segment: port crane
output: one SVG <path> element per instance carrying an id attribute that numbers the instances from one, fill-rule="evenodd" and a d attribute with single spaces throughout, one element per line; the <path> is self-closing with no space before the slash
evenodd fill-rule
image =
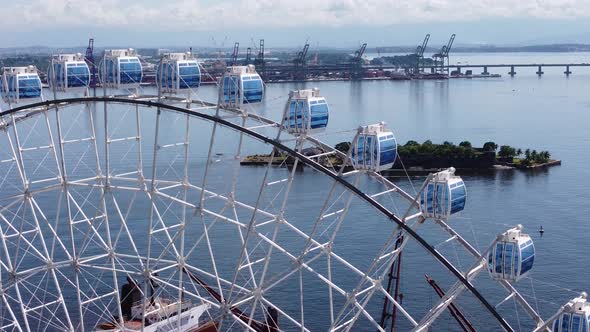
<path id="1" fill-rule="evenodd" d="M 352 59 L 353 70 L 352 71 L 352 78 L 357 79 L 362 78 L 363 76 L 363 60 L 362 58 L 366 50 L 367 44 L 368 43 L 363 43 L 359 49 L 355 51 L 355 53 Z"/>
<path id="2" fill-rule="evenodd" d="M 247 50 L 244 64 L 246 65 L 250 64 L 251 61 L 252 49 L 251 47 L 248 47 Z"/>
<path id="3" fill-rule="evenodd" d="M 265 58 L 265 40 L 260 38 L 258 50 L 258 54 L 254 60 L 254 63 L 257 69 L 257 71 L 263 80 L 266 80 L 266 74 L 265 67 L 266 69 Z"/>
<path id="4" fill-rule="evenodd" d="M 94 39 L 90 37 L 89 41 L 88 46 L 86 50 L 85 57 L 85 62 L 87 63 L 90 70 L 91 77 L 90 78 L 90 87 L 94 89 L 95 89 L 97 85 L 96 70 L 95 62 L 93 54 L 94 48 Z"/>
<path id="5" fill-rule="evenodd" d="M 451 49 L 456 35 L 452 34 L 446 46 L 444 44 L 440 52 L 433 55 L 432 57 L 434 58 L 435 62 L 438 66 L 437 67 L 437 72 L 442 73 L 447 73 L 448 75 L 448 68 L 445 66 L 450 64 L 449 61 L 449 53 Z"/>
<path id="6" fill-rule="evenodd" d="M 230 61 L 231 66 L 237 65 L 237 61 L 239 50 L 239 42 L 235 42 L 232 54 L 231 63 Z"/>
<path id="7" fill-rule="evenodd" d="M 414 74 L 420 74 L 423 70 L 423 56 L 428 43 L 430 38 L 430 34 L 427 34 L 424 39 L 422 45 L 419 45 L 416 50 L 415 54 L 416 58 L 416 65 L 414 69 Z"/>
<path id="8" fill-rule="evenodd" d="M 302 50 L 298 52 L 296 59 L 294 60 L 295 68 L 294 75 L 299 79 L 306 79 L 307 75 L 307 56 L 309 49 L 310 45 L 308 41 L 307 40 Z"/>

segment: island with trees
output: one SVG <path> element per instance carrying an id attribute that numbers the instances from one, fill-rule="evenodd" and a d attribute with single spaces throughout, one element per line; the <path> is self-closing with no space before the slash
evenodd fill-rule
<path id="1" fill-rule="evenodd" d="M 561 165 L 561 160 L 552 159 L 551 154 L 547 151 L 540 151 L 528 149 L 524 150 L 507 145 L 498 146 L 495 142 L 486 142 L 481 148 L 472 146 L 469 141 L 462 141 L 457 145 L 447 141 L 440 144 L 436 144 L 429 140 L 421 143 L 411 140 L 406 143 L 397 147 L 398 156 L 390 172 L 406 171 L 410 173 L 418 173 L 435 171 L 453 166 L 460 171 L 479 171 L 503 169 L 517 169 L 528 170 L 557 165 Z M 242 165 L 266 165 L 270 161 L 270 154 L 248 156 L 242 161 Z M 319 159 L 320 163 L 326 166 L 340 166 L 343 162 L 343 157 L 333 154 Z M 286 155 L 275 151 L 272 163 L 278 165 L 291 165 L 294 161 Z M 349 141 L 336 144 L 335 149 L 346 155 L 351 145 Z M 316 155 L 324 153 L 318 148 L 303 149 L 303 154 L 309 156 Z"/>

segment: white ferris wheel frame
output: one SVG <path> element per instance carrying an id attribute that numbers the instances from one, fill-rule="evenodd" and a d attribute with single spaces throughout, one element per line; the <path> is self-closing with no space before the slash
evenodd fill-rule
<path id="1" fill-rule="evenodd" d="M 23 193 L 11 198 L 28 202 L 33 210 L 40 210 L 33 197 L 23 165 L 22 146 L 18 139 L 18 122 L 33 116 L 43 116 L 48 124 L 48 112 L 56 111 L 58 130 L 55 134 L 58 147 L 44 146 L 52 151 L 57 167 L 59 184 L 44 187 L 38 191 L 61 189 L 68 196 L 68 186 L 87 186 L 97 178 L 69 181 L 63 154 L 65 144 L 72 143 L 62 138 L 59 116 L 60 108 L 83 105 L 87 111 L 90 104 L 104 103 L 105 140 L 104 145 L 105 169 L 98 186 L 103 193 L 101 202 L 104 207 L 107 190 L 136 190 L 136 188 L 110 185 L 111 179 L 128 180 L 131 174 L 112 175 L 110 171 L 109 146 L 113 141 L 108 134 L 108 105 L 117 104 L 135 106 L 137 130 L 139 136 L 139 107 L 155 108 L 157 113 L 153 151 L 152 174 L 142 184 L 146 193 L 152 201 L 158 196 L 173 200 L 185 207 L 238 225 L 243 244 L 241 254 L 248 262 L 248 270 L 252 267 L 245 244 L 255 228 L 254 217 L 246 224 L 226 217 L 205 207 L 204 200 L 211 195 L 230 204 L 265 214 L 276 226 L 275 236 L 280 226 L 284 225 L 307 239 L 306 251 L 297 256 L 275 243 L 275 239 L 258 235 L 270 246 L 258 284 L 263 284 L 268 272 L 268 263 L 274 249 L 291 258 L 299 266 L 271 284 L 268 288 L 304 269 L 315 274 L 329 286 L 331 308 L 333 291 L 347 298 L 346 304 L 339 313 L 331 309 L 331 331 L 344 330 L 349 332 L 362 314 L 379 330 L 383 330 L 364 307 L 374 293 L 383 295 L 407 318 L 416 331 L 426 330 L 453 300 L 465 290 L 469 290 L 497 320 L 505 330 L 512 331 L 511 327 L 470 281 L 485 268 L 485 258 L 488 251 L 480 253 L 443 220 L 435 220 L 436 224 L 475 258 L 473 266 L 463 273 L 415 231 L 425 221 L 419 210 L 419 196 L 410 195 L 388 179 L 376 172 L 327 168 L 318 162 L 319 158 L 328 155 L 340 155 L 348 164 L 350 158 L 312 136 L 296 137 L 296 149 L 290 148 L 281 137 L 283 125 L 257 114 L 237 108 L 226 108 L 202 101 L 168 96 L 125 96 L 121 97 L 91 97 L 56 99 L 13 108 L 0 114 L 0 119 L 5 119 L 0 129 L 11 130 L 16 140 L 12 143 L 14 160 L 22 180 Z M 270 185 L 283 185 L 286 189 L 279 214 L 263 211 L 258 204 L 252 206 L 238 201 L 230 194 L 226 196 L 207 190 L 207 174 L 212 163 L 216 126 L 222 126 L 241 133 L 235 156 L 239 158 L 244 136 L 272 145 L 273 149 L 258 196 Z M 354 196 L 362 199 L 391 221 L 396 228 L 404 234 L 404 241 L 398 249 L 391 251 L 388 246 L 396 240 L 392 237 L 383 248 L 381 256 L 373 261 L 368 271 L 362 271 L 332 251 L 330 241 L 321 244 L 314 239 L 314 232 L 321 218 L 327 214 L 328 201 L 338 186 L 342 186 L 349 193 L 344 209 L 331 213 L 337 215 L 341 224 Z M 370 273 L 382 260 L 392 265 L 411 237 L 457 278 L 457 282 L 437 304 L 420 320 L 416 319 L 382 287 L 379 279 L 371 278 Z M 333 179 L 333 185 L 311 233 L 307 235 L 282 217 L 298 163 L 311 168 Z M 273 305 L 264 295 L 262 286 L 251 291 L 251 295 L 233 300 L 234 288 L 240 289 L 235 280 L 225 280 L 218 275 L 189 265 L 184 259 L 184 234 L 181 233 L 181 249 L 171 245 L 181 259 L 169 262 L 166 268 L 189 269 L 216 279 L 224 304 L 215 303 L 198 294 L 190 294 L 223 311 L 246 329 L 253 330 L 251 323 L 258 304 Z M 186 116 L 185 141 L 177 144 L 185 146 L 184 179 L 179 182 L 156 180 L 156 160 L 160 146 L 158 140 L 160 113 L 166 111 L 175 112 Z M 213 123 L 204 175 L 200 186 L 189 183 L 187 178 L 188 158 L 188 118 L 196 118 Z M 352 292 L 347 292 L 326 277 L 313 270 L 305 260 L 309 253 L 318 250 L 359 274 L 362 280 Z M 294 166 L 288 178 L 267 183 L 266 177 L 272 166 L 275 151 L 280 151 L 294 158 Z M 156 189 L 156 183 L 171 186 L 184 186 L 201 192 L 199 202 L 189 202 L 176 198 Z M 509 294 L 505 300 L 514 298 L 535 322 L 537 327 L 546 324 L 519 292 L 507 281 L 499 281 Z M 375 198 L 392 193 L 399 195 L 410 203 L 410 208 L 400 217 L 378 202 Z M 383 185 L 384 190 L 370 194 L 358 189 L 354 180 L 366 173 Z M 154 275 L 148 241 L 148 253 L 138 261 L 145 261 L 145 271 L 151 278 L 178 290 L 179 298 L 184 290 L 182 286 L 183 274 L 179 272 L 179 284 L 172 285 Z M 237 306 L 253 300 L 249 321 L 245 322 L 234 314 L 227 303 Z M 99 298 L 84 298 L 77 287 L 77 303 L 80 316 L 80 327 L 84 328 L 84 305 Z M 18 330 L 30 330 L 26 316 L 22 323 L 11 310 L 4 291 L 1 295 Z M 300 148 L 304 142 L 320 147 L 324 152 L 314 156 L 303 156 Z M 71 261 L 50 263 L 46 268 L 55 275 L 55 267 L 71 264 L 92 264 L 91 261 L 80 262 L 70 256 Z M 114 281 L 112 296 L 120 300 L 117 281 L 118 271 L 113 262 L 111 267 Z M 277 307 L 281 315 L 303 330 L 307 330 L 304 324 Z M 93 137 L 80 139 L 93 141 L 98 170 L 99 151 L 92 122 Z M 356 309 L 354 316 L 343 322 L 344 311 L 350 305 Z M 149 230 L 153 231 L 156 209 L 151 208 L 149 219 Z M 257 131 L 264 128 L 277 130 L 271 138 Z M 67 313 L 63 294 L 58 286 L 58 300 Z M 40 308 L 26 308 L 26 302 L 21 300 L 20 311 L 24 313 Z M 6 233 L 0 226 L 0 238 L 6 251 Z M 68 328 L 74 330 L 76 326 L 68 314 L 66 318 Z M 261 125 L 245 127 L 246 120 L 258 121 Z M 236 169 L 232 179 L 232 190 L 236 187 L 237 175 Z M 175 225 L 158 229 L 166 234 Z M 141 150 L 137 173 L 142 173 Z M 222 284 L 230 287 L 229 295 L 224 294 Z M 112 249 L 110 234 L 104 246 Z M 209 241 L 208 227 L 204 226 L 204 237 Z M 14 270 L 9 261 L 3 267 L 7 270 Z M 139 137 L 124 137 L 117 140 L 133 140 Z M 230 121 L 230 119 L 241 119 L 241 125 Z M 46 248 L 40 254 L 50 258 Z M 1 214 L 7 207 L 0 206 L 0 217 L 4 218 Z M 76 274 L 73 286 L 80 284 Z M 67 205 L 67 209 L 81 209 L 75 206 Z M 38 230 L 40 221 L 34 216 Z M 142 291 L 147 294 L 147 282 Z M 70 248 L 75 257 L 76 248 Z M 54 133 L 49 130 L 52 142 Z M 123 224 L 125 219 L 119 210 Z M 300 309 L 303 314 L 303 301 Z M 214 110 L 214 114 L 205 113 Z"/>

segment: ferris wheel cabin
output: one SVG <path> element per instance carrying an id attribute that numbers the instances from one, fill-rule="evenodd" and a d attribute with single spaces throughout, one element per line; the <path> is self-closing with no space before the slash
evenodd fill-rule
<path id="1" fill-rule="evenodd" d="M 102 83 L 108 88 L 121 89 L 130 88 L 130 89 L 139 87 L 143 74 L 142 67 L 137 53 L 134 49 L 128 48 L 130 49 L 106 50 L 104 54 L 104 58 L 101 64 L 100 75 Z"/>
<path id="2" fill-rule="evenodd" d="M 41 81 L 38 74 L 37 68 L 34 66 L 29 66 L 25 67 L 7 67 L 3 68 L 0 83 L 0 90 L 3 100 L 8 103 L 18 103 L 20 99 L 28 99 L 41 97 L 42 88 Z"/>
<path id="3" fill-rule="evenodd" d="M 590 304 L 587 300 L 587 294 L 584 292 L 578 297 L 571 300 L 564 306 L 562 311 L 553 322 L 551 326 L 553 332 L 586 332 L 590 331 Z"/>
<path id="4" fill-rule="evenodd" d="M 251 103 L 257 103 L 262 101 L 264 92 L 263 82 L 260 76 L 256 71 L 254 65 L 249 65 L 247 66 L 234 66 L 228 67 L 222 79 L 221 83 L 222 103 L 226 106 L 238 107 L 242 104 Z"/>
<path id="5" fill-rule="evenodd" d="M 48 81 L 51 88 L 54 88 L 59 91 L 66 91 L 72 88 L 85 88 L 89 86 L 90 80 L 90 71 L 87 63 L 85 62 L 84 57 L 80 52 L 76 54 L 64 54 L 54 55 L 51 60 L 51 64 L 48 73 Z"/>
<path id="6" fill-rule="evenodd" d="M 424 216 L 428 218 L 432 218 L 444 220 L 448 219 L 451 215 L 461 211 L 464 209 L 467 197 L 465 184 L 462 179 L 454 174 L 455 170 L 453 167 L 437 173 L 427 182 L 421 195 L 421 209 Z"/>
<path id="7" fill-rule="evenodd" d="M 315 88 L 313 89 L 290 91 L 285 117 L 283 120 L 284 127 L 292 134 L 309 134 L 323 131 L 327 126 L 329 118 L 329 108 L 325 98 L 320 96 L 319 89 Z"/>
<path id="8" fill-rule="evenodd" d="M 157 85 L 161 88 L 163 93 L 176 93 L 180 90 L 198 88 L 201 82 L 201 74 L 198 62 L 194 56 L 189 52 L 185 53 L 168 53 L 163 55 L 162 60 L 157 72 Z"/>
<path id="9" fill-rule="evenodd" d="M 385 128 L 385 122 L 380 123 L 359 128 L 359 133 L 352 147 L 352 160 L 353 166 L 357 169 L 369 170 L 378 172 L 382 170 L 391 168 L 393 166 L 397 156 L 397 143 L 393 133 Z"/>
<path id="10" fill-rule="evenodd" d="M 522 225 L 515 227 L 500 235 L 494 244 L 488 256 L 488 271 L 493 279 L 498 280 L 517 281 L 529 273 L 533 266 L 535 253 L 535 249 L 531 237 L 527 234 L 522 233 Z"/>

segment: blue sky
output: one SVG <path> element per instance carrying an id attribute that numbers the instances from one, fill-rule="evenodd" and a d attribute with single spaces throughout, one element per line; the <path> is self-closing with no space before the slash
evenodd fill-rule
<path id="1" fill-rule="evenodd" d="M 234 40 L 250 46 L 253 40 L 265 37 L 268 47 L 298 47 L 307 39 L 316 47 L 355 47 L 362 42 L 368 42 L 370 46 L 411 45 L 418 44 L 426 33 L 430 33 L 432 46 L 445 43 L 451 33 L 457 33 L 456 44 L 496 44 L 500 45 L 572 42 L 590 43 L 590 0 L 564 0 L 318 0 L 83 0 L 21 0 L 17 1 L 0 1 L 0 13 L 15 13 L 4 16 L 0 23 L 0 47 L 43 45 L 62 47 L 85 45 L 89 36 L 95 37 L 97 45 L 112 46 L 190 46 L 232 47 Z"/>

